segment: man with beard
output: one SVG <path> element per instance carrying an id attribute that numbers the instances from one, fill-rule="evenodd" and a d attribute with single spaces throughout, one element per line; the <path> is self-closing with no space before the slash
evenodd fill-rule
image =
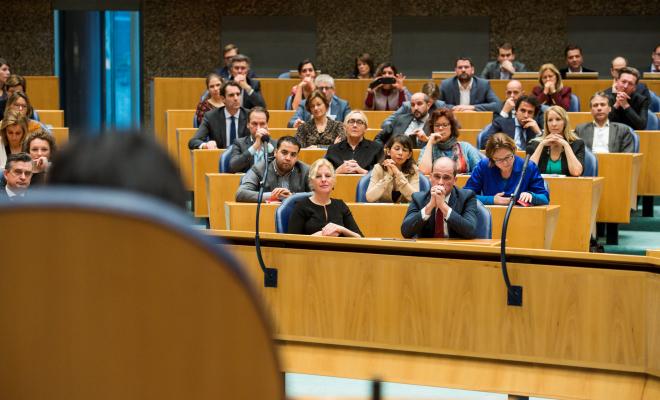
<path id="1" fill-rule="evenodd" d="M 411 107 L 410 112 L 398 116 L 389 124 L 384 126 L 374 140 L 383 145 L 394 135 L 399 134 L 404 134 L 415 138 L 415 148 L 421 148 L 424 143 L 428 141 L 429 128 L 427 122 L 429 115 L 428 111 L 433 103 L 432 99 L 424 93 L 419 92 L 412 95 L 410 103 Z"/>
<path id="2" fill-rule="evenodd" d="M 236 202 L 257 202 L 259 189 L 266 167 L 269 168 L 267 179 L 264 185 L 264 192 L 263 199 L 271 201 L 281 201 L 298 192 L 310 192 L 308 181 L 308 166 L 297 159 L 301 145 L 295 137 L 285 136 L 278 139 L 274 156 L 274 160 L 267 163 L 263 160 L 251 168 L 243 178 L 236 194 Z"/>
<path id="3" fill-rule="evenodd" d="M 497 112 L 500 106 L 500 102 L 490 86 L 488 80 L 474 77 L 474 67 L 471 60 L 466 57 L 460 57 L 456 60 L 455 69 L 456 77 L 442 81 L 440 88 L 440 99 L 442 100 L 456 112 L 467 111 L 486 111 Z"/>

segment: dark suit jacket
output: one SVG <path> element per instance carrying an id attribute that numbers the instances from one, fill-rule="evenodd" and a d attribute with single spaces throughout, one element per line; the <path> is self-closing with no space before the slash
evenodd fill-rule
<path id="1" fill-rule="evenodd" d="M 476 237 L 477 231 L 476 227 L 478 222 L 477 199 L 473 191 L 454 187 L 450 196 L 448 204 L 452 211 L 447 222 L 449 238 L 457 238 L 472 239 Z M 406 238 L 418 237 L 421 238 L 430 238 L 434 237 L 435 229 L 435 222 L 436 210 L 434 209 L 430 217 L 425 222 L 421 216 L 421 209 L 426 206 L 430 199 L 430 191 L 413 193 L 412 198 L 402 224 L 401 229 L 402 236 Z"/>
<path id="2" fill-rule="evenodd" d="M 560 74 L 562 79 L 566 79 L 566 76 L 568 72 L 568 66 L 565 67 L 560 69 Z M 596 71 L 586 68 L 583 66 L 582 68 L 582 72 L 598 72 Z"/>
<path id="3" fill-rule="evenodd" d="M 190 140 L 188 145 L 190 149 L 198 149 L 201 144 L 211 140 L 215 140 L 218 148 L 227 148 L 230 144 L 226 143 L 226 138 L 227 134 L 226 130 L 225 107 L 222 107 L 206 112 L 201 124 L 194 135 Z M 247 125 L 247 109 L 241 108 L 238 115 L 237 138 L 250 135 Z"/>
<path id="4" fill-rule="evenodd" d="M 248 85 L 253 89 L 252 95 L 248 95 L 246 91 L 242 90 L 243 100 L 242 107 L 249 110 L 257 106 L 266 108 L 265 100 L 263 98 L 261 91 L 260 83 L 257 79 L 253 79 L 248 76 L 246 80 Z"/>
<path id="5" fill-rule="evenodd" d="M 399 116 L 392 121 L 392 123 L 385 125 L 375 138 L 375 142 L 379 142 L 384 146 L 393 135 L 402 134 L 404 133 L 414 118 L 413 113 L 407 113 Z M 420 142 L 415 137 L 414 141 L 416 149 L 423 147 L 424 143 Z M 429 128 L 428 123 L 425 123 L 423 127 L 424 132 L 429 136 Z"/>
<path id="6" fill-rule="evenodd" d="M 491 88 L 490 83 L 484 79 L 474 77 L 470 95 L 470 104 L 475 106 L 475 111 L 496 111 L 500 106 L 500 101 Z M 444 101 L 450 107 L 460 104 L 460 94 L 458 86 L 458 77 L 443 80 L 440 86 L 440 99 Z"/>
<path id="7" fill-rule="evenodd" d="M 481 143 L 483 144 L 482 149 L 483 149 L 489 137 L 499 132 L 504 132 L 513 139 L 515 139 L 515 118 L 509 118 L 497 117 L 493 122 L 490 127 L 485 134 L 485 136 Z M 536 133 L 529 129 L 522 129 L 523 140 L 525 145 L 529 143 L 532 139 L 536 137 Z"/>
<path id="8" fill-rule="evenodd" d="M 634 150 L 634 143 L 632 133 L 629 127 L 620 123 L 610 122 L 609 125 L 609 133 L 608 148 L 610 153 L 632 153 Z M 592 122 L 576 125 L 575 132 L 584 142 L 586 147 L 590 150 L 592 150 L 594 130 L 594 123 Z"/>
<path id="9" fill-rule="evenodd" d="M 481 78 L 486 79 L 500 79 L 500 64 L 496 59 L 495 61 L 491 61 L 487 63 L 480 75 Z M 525 72 L 526 70 L 525 64 L 518 61 L 513 61 L 512 63 L 514 67 L 517 72 Z"/>
<path id="10" fill-rule="evenodd" d="M 646 129 L 650 99 L 635 91 L 632 95 L 629 101 L 630 107 L 626 109 L 621 108 L 615 109 L 614 104 L 616 101 L 616 95 L 613 93 L 612 88 L 608 88 L 604 93 L 609 97 L 611 109 L 609 116 L 609 121 L 625 124 L 636 130 L 642 130 Z"/>
<path id="11" fill-rule="evenodd" d="M 585 150 L 585 145 L 582 139 L 579 138 L 570 143 L 570 146 L 577 159 L 584 168 Z M 541 174 L 547 173 L 546 170 L 548 162 L 550 159 L 550 147 L 546 147 L 539 158 L 538 169 Z M 561 152 L 561 174 L 568 176 L 571 176 L 568 165 L 567 158 L 565 152 Z M 526 150 L 526 154 L 533 154 L 536 149 L 541 142 L 538 140 L 534 140 L 529 143 Z"/>
<path id="12" fill-rule="evenodd" d="M 237 138 L 232 146 L 230 160 L 229 168 L 232 173 L 236 173 L 247 172 L 248 169 L 254 165 L 254 157 L 248 150 L 254 143 L 252 136 L 248 134 L 248 136 Z M 263 152 L 263 147 L 258 151 Z M 268 153 L 272 155 L 272 152 Z"/>

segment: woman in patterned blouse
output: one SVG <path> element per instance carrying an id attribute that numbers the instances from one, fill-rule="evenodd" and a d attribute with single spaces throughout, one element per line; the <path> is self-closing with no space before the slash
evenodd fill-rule
<path id="1" fill-rule="evenodd" d="M 344 125 L 340 122 L 328 118 L 327 113 L 329 102 L 322 92 L 314 90 L 305 103 L 306 110 L 313 116 L 310 120 L 299 126 L 296 134 L 296 138 L 301 144 L 303 148 L 315 148 L 319 146 L 327 146 L 339 142 L 345 138 L 345 132 Z"/>
<path id="2" fill-rule="evenodd" d="M 214 73 L 212 73 L 207 76 L 206 81 L 207 91 L 208 93 L 203 100 L 198 103 L 195 115 L 198 125 L 200 125 L 203 119 L 205 113 L 213 109 L 223 107 L 225 102 L 219 92 L 223 82 L 221 77 Z"/>

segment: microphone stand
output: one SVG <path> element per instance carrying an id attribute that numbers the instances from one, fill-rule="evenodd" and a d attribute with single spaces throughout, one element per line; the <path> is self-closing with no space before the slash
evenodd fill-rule
<path id="1" fill-rule="evenodd" d="M 257 202 L 255 236 L 255 245 L 257 258 L 261 269 L 264 274 L 264 287 L 277 287 L 278 277 L 278 270 L 274 268 L 270 268 L 266 266 L 262 256 L 261 251 L 259 232 L 260 211 L 263 198 L 264 188 L 268 173 L 269 168 L 268 155 L 268 143 L 270 139 L 268 136 L 261 136 L 264 157 L 265 169 L 263 177 L 259 189 Z"/>
<path id="2" fill-rule="evenodd" d="M 526 171 L 531 155 L 527 154 L 522 168 L 521 175 L 513 194 L 511 195 L 504 219 L 503 224 L 501 238 L 501 248 L 500 255 L 503 278 L 507 288 L 507 304 L 510 306 L 522 306 L 523 298 L 523 287 L 512 285 L 508 273 L 506 261 L 506 236 L 508 225 L 508 223 L 512 209 L 518 199 L 519 194 L 522 182 L 525 176 Z"/>

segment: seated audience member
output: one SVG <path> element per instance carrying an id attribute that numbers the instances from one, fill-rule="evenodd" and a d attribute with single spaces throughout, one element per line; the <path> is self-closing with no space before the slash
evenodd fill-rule
<path id="1" fill-rule="evenodd" d="M 516 80 L 510 80 L 507 84 L 505 89 L 506 99 L 501 103 L 502 107 L 499 111 L 495 111 L 494 113 L 493 119 L 498 117 L 507 118 L 515 118 L 515 103 L 519 97 L 525 94 L 523 87 L 520 81 Z"/>
<path id="2" fill-rule="evenodd" d="M 297 69 L 301 80 L 298 84 L 294 85 L 291 92 L 291 96 L 292 100 L 290 110 L 296 110 L 302 101 L 308 98 L 315 89 L 314 81 L 316 77 L 316 69 L 313 63 L 308 59 L 303 59 L 298 65 Z"/>
<path id="3" fill-rule="evenodd" d="M 447 157 L 453 160 L 456 164 L 457 173 L 468 173 L 478 164 L 482 157 L 477 149 L 469 143 L 464 141 L 458 141 L 459 133 L 459 124 L 451 110 L 446 108 L 434 110 L 428 122 L 430 131 L 434 132 L 429 137 L 428 141 L 420 153 L 418 162 L 420 171 L 425 174 L 430 174 L 435 161 L 441 157 Z"/>
<path id="4" fill-rule="evenodd" d="M 454 161 L 447 157 L 441 157 L 434 162 L 432 171 L 430 175 L 431 187 L 428 192 L 420 192 L 414 193 L 401 226 L 402 237 L 409 238 L 417 237 L 422 238 L 456 238 L 471 239 L 476 237 L 477 228 L 477 201 L 474 191 L 462 189 L 455 186 L 457 170 Z"/>
<path id="5" fill-rule="evenodd" d="M 363 237 L 362 233 L 356 223 L 347 205 L 340 199 L 334 199 L 330 197 L 336 181 L 335 172 L 330 162 L 325 159 L 318 159 L 310 166 L 308 178 L 312 192 L 310 197 L 302 199 L 297 202 L 290 216 L 288 227 L 288 234 L 302 234 L 318 236 L 328 236 Z"/>
<path id="6" fill-rule="evenodd" d="M 432 80 L 423 84 L 420 92 L 428 96 L 432 103 L 428 111 L 430 113 L 436 109 L 448 107 L 445 102 L 439 99 L 440 94 L 438 86 Z M 405 101 L 397 110 L 386 118 L 381 125 L 381 129 L 390 124 L 401 115 L 411 113 L 411 101 Z"/>
<path id="7" fill-rule="evenodd" d="M 593 117 L 593 121 L 576 126 L 575 133 L 583 140 L 586 147 L 594 153 L 632 153 L 634 150 L 634 143 L 632 133 L 629 127 L 623 124 L 609 121 L 608 117 L 611 110 L 608 96 L 602 91 L 594 94 L 590 99 L 591 111 Z"/>
<path id="8" fill-rule="evenodd" d="M 537 99 L 541 106 L 547 106 L 558 105 L 568 111 L 570 106 L 571 92 L 571 87 L 563 87 L 561 76 L 556 67 L 552 64 L 543 64 L 539 71 L 539 80 L 540 86 L 534 87 L 532 93 Z"/>
<path id="9" fill-rule="evenodd" d="M 152 135 L 136 133 L 109 133 L 96 136 L 82 136 L 64 146 L 53 158 L 53 162 L 48 174 L 48 185 L 89 186 L 121 189 L 137 192 L 164 200 L 182 210 L 186 207 L 187 195 L 178 169 L 162 146 L 155 141 Z"/>
<path id="10" fill-rule="evenodd" d="M 542 174 L 558 174 L 576 177 L 582 175 L 585 155 L 585 148 L 584 141 L 577 136 L 571 129 L 566 110 L 558 106 L 552 106 L 544 113 L 545 126 L 545 130 L 543 134 L 529 142 L 526 152 L 531 155 L 530 160 L 534 162 Z"/>
<path id="11" fill-rule="evenodd" d="M 50 167 L 50 161 L 56 151 L 56 145 L 53 136 L 42 130 L 38 130 L 28 135 L 23 144 L 23 152 L 29 154 L 32 159 L 33 167 L 33 173 L 31 181 L 31 185 L 45 184 L 47 172 Z"/>
<path id="12" fill-rule="evenodd" d="M 378 84 L 373 87 L 370 85 L 367 90 L 367 96 L 365 100 L 365 109 L 385 111 L 397 110 L 404 102 L 410 99 L 411 95 L 407 88 L 404 85 L 405 76 L 397 71 L 396 67 L 391 63 L 381 63 L 376 70 L 376 78 L 371 84 L 377 83 L 379 78 L 384 78 L 395 79 L 395 83 L 390 83 Z"/>
<path id="13" fill-rule="evenodd" d="M 239 54 L 239 48 L 234 44 L 227 44 L 223 49 L 223 58 L 224 66 L 220 69 L 219 67 L 216 71 L 217 76 L 218 75 L 225 81 L 229 80 L 232 76 L 230 69 L 231 59 L 235 56 Z M 257 78 L 252 70 L 249 70 L 247 77 L 251 79 Z"/>
<path id="14" fill-rule="evenodd" d="M 651 55 L 651 59 L 652 59 L 648 72 L 660 73 L 660 44 L 655 47 L 655 48 Z"/>
<path id="15" fill-rule="evenodd" d="M 4 167 L 7 157 L 12 154 L 17 154 L 23 152 L 23 143 L 28 133 L 27 121 L 26 117 L 19 112 L 13 110 L 7 112 L 4 119 L 0 123 L 0 168 Z"/>
<path id="16" fill-rule="evenodd" d="M 197 124 L 201 125 L 204 116 L 208 111 L 225 106 L 224 105 L 224 100 L 220 93 L 223 82 L 219 75 L 212 73 L 207 76 L 206 80 L 207 94 L 203 100 L 199 102 L 196 108 L 195 116 L 197 120 Z"/>
<path id="17" fill-rule="evenodd" d="M 619 71 L 624 68 L 628 67 L 627 60 L 623 57 L 619 56 L 614 58 L 611 62 L 611 67 L 610 72 L 613 79 L 612 84 L 612 90 L 615 94 L 617 92 L 616 88 L 617 82 L 619 75 Z M 651 95 L 649 90 L 647 86 L 643 83 L 639 82 L 638 78 L 635 91 L 644 97 L 649 99 L 651 102 Z M 633 68 L 632 69 L 637 70 Z"/>
<path id="18" fill-rule="evenodd" d="M 393 135 L 402 134 L 413 137 L 416 149 L 420 147 L 428 140 L 429 128 L 426 123 L 429 118 L 429 110 L 432 104 L 431 98 L 424 93 L 418 92 L 411 97 L 409 112 L 397 115 L 391 123 L 384 125 L 374 140 L 382 144 L 386 143 Z"/>
<path id="19" fill-rule="evenodd" d="M 220 90 L 220 94 L 224 99 L 224 106 L 212 110 L 205 113 L 201 123 L 195 134 L 189 141 L 188 145 L 190 149 L 208 149 L 225 148 L 232 144 L 236 138 L 248 136 L 249 132 L 247 128 L 247 109 L 240 106 L 240 85 L 232 80 L 223 84 Z"/>
<path id="20" fill-rule="evenodd" d="M 315 79 L 314 84 L 316 88 L 315 90 L 321 92 L 325 97 L 330 108 L 327 110 L 328 118 L 337 121 L 344 121 L 346 116 L 351 110 L 348 104 L 348 102 L 336 96 L 335 93 L 334 79 L 330 75 L 324 74 L 320 74 Z M 287 127 L 297 128 L 304 123 L 310 120 L 313 117 L 306 106 L 307 100 L 303 100 L 298 107 L 295 114 L 288 122 Z"/>
<path id="21" fill-rule="evenodd" d="M 263 139 L 266 138 L 270 139 L 268 127 L 269 115 L 268 111 L 261 107 L 253 107 L 248 114 L 248 121 L 247 125 L 251 135 L 235 139 L 232 147 L 229 167 L 230 171 L 234 173 L 245 172 L 254 165 L 264 159 L 263 148 Z M 274 148 L 271 143 L 266 142 L 267 149 L 267 153 L 272 154 Z"/>
<path id="22" fill-rule="evenodd" d="M 273 161 L 268 160 L 267 164 L 264 159 L 249 169 L 243 178 L 236 194 L 236 202 L 257 202 L 260 186 L 266 166 L 269 170 L 267 180 L 264 184 L 264 201 L 281 201 L 293 194 L 299 192 L 309 192 L 309 187 L 307 174 L 309 169 L 307 165 L 297 160 L 301 145 L 294 136 L 283 136 L 277 142 Z"/>
<path id="23" fill-rule="evenodd" d="M 23 76 L 13 74 L 6 80 L 5 87 L 7 91 L 7 95 L 10 96 L 16 92 L 21 92 L 26 93 L 27 86 L 26 81 Z"/>
<path id="24" fill-rule="evenodd" d="M 8 98 L 4 112 L 6 114 L 10 111 L 15 111 L 20 113 L 27 118 L 28 118 L 27 123 L 29 133 L 42 129 L 49 131 L 42 123 L 32 118 L 34 111 L 27 95 L 23 92 L 15 92 Z"/>
<path id="25" fill-rule="evenodd" d="M 609 116 L 610 121 L 625 124 L 636 130 L 641 130 L 646 129 L 650 101 L 650 97 L 645 97 L 636 91 L 639 73 L 636 69 L 625 67 L 618 70 L 618 77 L 616 80 L 614 88 L 609 88 L 604 92 L 608 96 L 611 109 Z"/>
<path id="26" fill-rule="evenodd" d="M 246 55 L 239 54 L 231 58 L 230 67 L 231 76 L 228 80 L 238 83 L 241 90 L 241 106 L 247 109 L 250 109 L 256 106 L 267 107 L 261 93 L 260 82 L 254 78 L 249 77 L 250 65 L 250 60 Z"/>
<path id="27" fill-rule="evenodd" d="M 482 160 L 472 173 L 464 188 L 474 191 L 482 203 L 492 205 L 507 205 L 520 179 L 524 160 L 515 155 L 516 145 L 511 137 L 503 133 L 497 133 L 489 138 L 486 147 L 486 159 Z M 549 201 L 549 194 L 545 188 L 543 179 L 535 163 L 530 161 L 520 188 L 519 201 L 534 205 L 547 205 Z"/>
<path id="28" fill-rule="evenodd" d="M 419 192 L 419 171 L 413 157 L 413 144 L 412 140 L 409 136 L 401 135 L 396 135 L 391 137 L 385 146 L 384 159 L 373 167 L 369 184 L 366 193 L 367 202 L 401 203 L 406 203 L 411 201 L 413 192 Z"/>
<path id="29" fill-rule="evenodd" d="M 31 157 L 25 153 L 19 153 L 15 154 L 11 154 L 7 159 L 6 167 L 3 172 L 5 184 L 0 187 L 0 201 L 13 201 L 25 196 L 31 181 L 33 165 Z"/>
<path id="30" fill-rule="evenodd" d="M 501 79 L 506 80 L 511 79 L 515 72 L 522 72 L 526 71 L 525 65 L 515 60 L 515 54 L 513 46 L 507 42 L 499 46 L 497 60 L 488 62 L 483 70 L 481 74 L 481 78 L 486 79 Z"/>
<path id="31" fill-rule="evenodd" d="M 6 100 L 8 97 L 7 92 L 5 86 L 6 82 L 9 77 L 11 73 L 10 71 L 10 67 L 8 63 L 4 58 L 0 58 L 0 100 Z"/>
<path id="32" fill-rule="evenodd" d="M 537 121 L 537 115 L 540 114 L 540 107 L 535 97 L 523 95 L 519 97 L 515 104 L 515 118 L 507 118 L 497 117 L 486 132 L 482 143 L 485 143 L 493 135 L 500 132 L 504 133 L 513 139 L 518 149 L 522 150 L 526 149 L 527 144 L 534 138 L 542 133 L 542 131 Z"/>
<path id="33" fill-rule="evenodd" d="M 344 125 L 338 120 L 334 120 L 328 117 L 327 112 L 330 104 L 326 96 L 318 90 L 315 90 L 305 102 L 305 109 L 313 116 L 310 120 L 298 126 L 296 134 L 296 138 L 301 144 L 303 148 L 322 146 L 328 146 L 332 144 L 337 143 L 345 138 L 345 134 Z"/>
<path id="34" fill-rule="evenodd" d="M 493 91 L 488 80 L 474 77 L 474 67 L 471 60 L 465 57 L 460 57 L 456 60 L 455 67 L 456 76 L 452 78 L 443 80 L 440 86 L 440 99 L 455 111 L 489 111 L 494 112 L 500 108 L 500 103 L 498 98 Z"/>
<path id="35" fill-rule="evenodd" d="M 576 73 L 597 72 L 583 66 L 583 60 L 582 51 L 580 47 L 573 44 L 569 44 L 565 49 L 565 54 L 567 66 L 559 70 L 562 79 L 566 79 L 567 72 Z"/>
<path id="36" fill-rule="evenodd" d="M 344 126 L 346 133 L 346 139 L 332 145 L 328 149 L 325 158 L 328 159 L 339 174 L 367 174 L 380 159 L 383 151 L 382 144 L 364 138 L 368 125 L 368 121 L 366 116 L 362 111 L 354 110 L 347 115 Z"/>
<path id="37" fill-rule="evenodd" d="M 354 69 L 352 78 L 359 79 L 372 79 L 374 74 L 374 62 L 372 58 L 369 53 L 363 53 L 355 58 Z"/>

